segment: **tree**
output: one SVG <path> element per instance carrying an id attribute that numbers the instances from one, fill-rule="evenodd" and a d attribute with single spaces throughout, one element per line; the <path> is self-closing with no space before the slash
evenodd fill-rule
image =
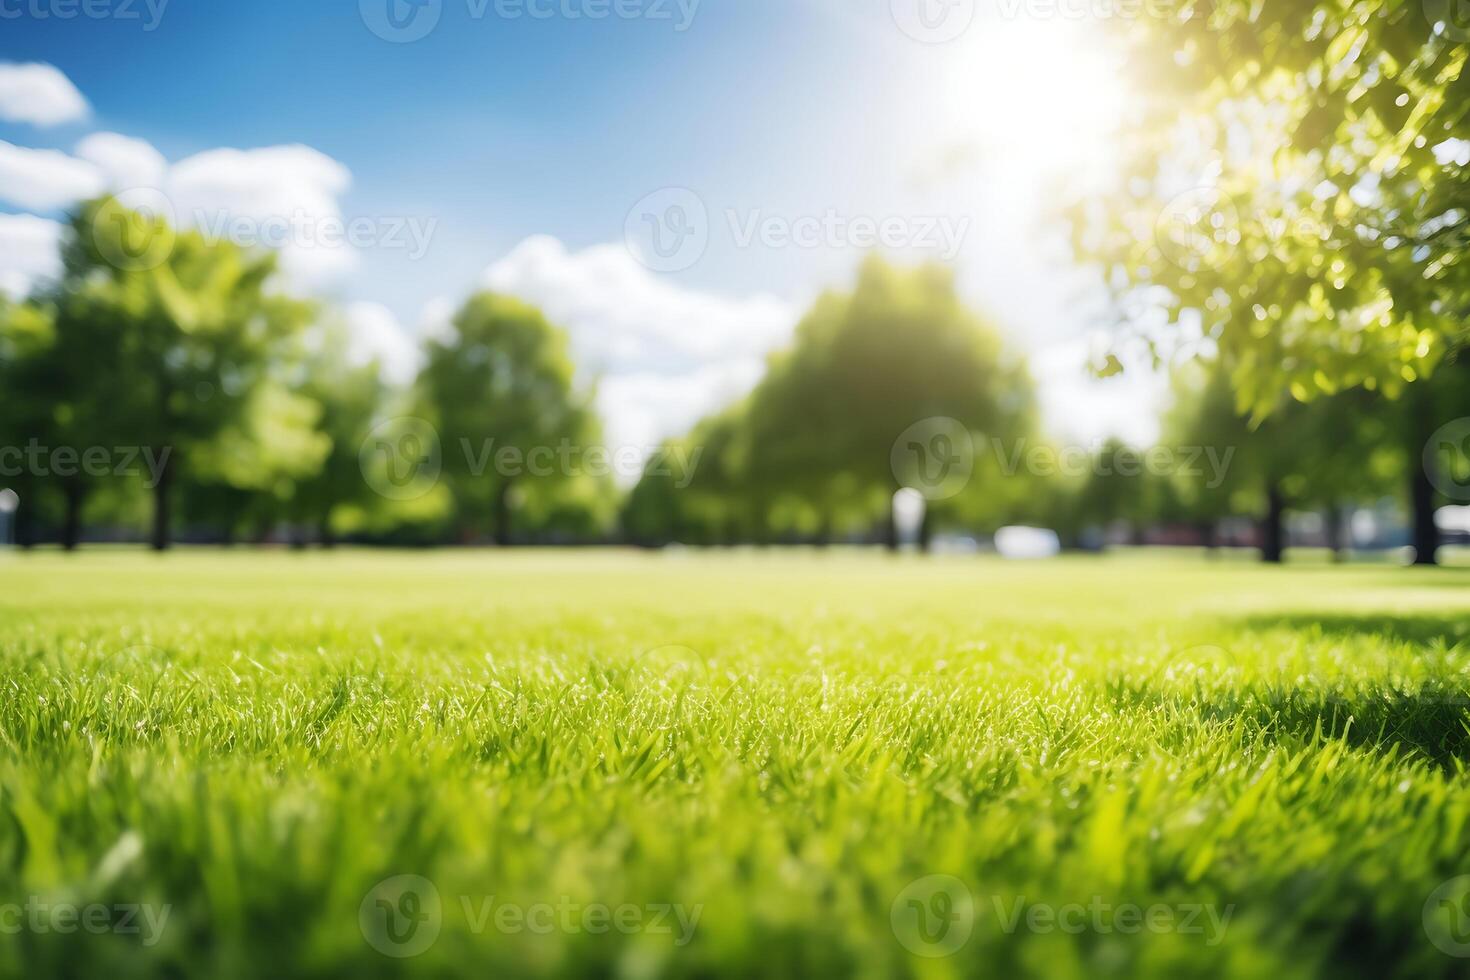
<path id="1" fill-rule="evenodd" d="M 147 448 L 163 463 L 154 487 L 153 548 L 165 551 L 171 544 L 174 489 L 193 456 L 241 421 L 251 409 L 279 346 L 297 333 L 312 317 L 312 307 L 268 289 L 276 265 L 273 254 L 248 252 L 228 241 L 206 241 L 199 233 L 178 233 L 158 217 L 130 210 L 111 197 L 84 204 L 72 219 L 63 246 L 63 276 L 58 287 L 57 342 L 75 353 L 95 381 L 88 394 L 90 410 L 107 415 L 109 428 L 123 443 Z"/>
<path id="2" fill-rule="evenodd" d="M 1088 198 L 1072 212 L 1078 254 L 1100 262 L 1120 307 L 1136 323 L 1140 306 L 1161 308 L 1173 324 L 1193 323 L 1215 342 L 1234 383 L 1238 406 L 1258 420 L 1286 405 L 1359 386 L 1404 400 L 1404 438 L 1419 445 L 1436 426 L 1431 395 L 1416 385 L 1465 342 L 1470 283 L 1463 255 L 1470 230 L 1466 201 L 1470 156 L 1463 152 L 1470 101 L 1467 48 L 1447 26 L 1450 4 L 1295 1 L 1266 4 L 1229 0 L 1171 18 L 1142 18 L 1128 22 L 1126 36 L 1142 90 L 1151 94 L 1118 142 L 1131 151 L 1112 191 Z M 1420 561 L 1433 562 L 1436 542 L 1429 481 L 1414 477 L 1410 492 Z M 1169 336 L 1145 336 L 1157 349 Z"/>
<path id="3" fill-rule="evenodd" d="M 1466 135 L 1470 80 L 1463 71 L 1468 48 L 1439 26 L 1431 28 L 1421 4 L 1291 0 L 1268 4 L 1229 0 L 1172 17 L 1128 20 L 1125 33 L 1141 91 L 1150 95 L 1119 140 L 1130 152 L 1114 186 L 1076 208 L 1075 240 L 1081 254 L 1101 261 L 1120 295 L 1151 289 L 1148 302 L 1161 304 L 1174 318 L 1198 317 L 1234 376 L 1243 405 L 1259 416 L 1280 404 L 1288 391 L 1304 399 L 1361 384 L 1396 394 L 1463 341 L 1469 282 L 1461 256 L 1470 225 L 1464 206 L 1468 162 L 1446 142 Z"/>
<path id="4" fill-rule="evenodd" d="M 369 507 L 374 498 L 361 470 L 360 449 L 369 435 L 386 391 L 377 361 L 355 367 L 348 356 L 346 332 L 336 324 L 325 326 L 319 336 L 320 344 L 300 365 L 300 377 L 293 389 L 319 406 L 318 432 L 325 438 L 328 450 L 316 472 L 298 481 L 289 511 L 295 520 L 316 526 L 318 542 L 330 548 L 336 541 L 335 520 L 343 508 L 355 505 Z"/>
<path id="5" fill-rule="evenodd" d="M 323 406 L 303 393 L 291 391 L 275 377 L 258 384 L 243 412 L 192 455 L 189 482 L 183 487 L 187 513 L 206 517 L 232 541 L 243 521 L 252 520 L 261 539 L 279 522 L 294 518 L 303 499 L 303 488 L 320 479 L 333 448 L 332 438 L 318 427 L 324 414 Z"/>
<path id="6" fill-rule="evenodd" d="M 454 496 L 462 525 L 469 529 L 486 517 L 498 544 L 507 546 L 513 540 L 513 513 L 517 494 L 544 491 L 583 471 L 583 451 L 599 437 L 589 397 L 577 392 L 565 334 L 547 322 L 539 310 L 516 299 L 483 292 L 470 298 L 452 321 L 452 337 L 429 342 L 417 387 L 427 415 L 437 427 L 443 450 L 443 474 Z"/>
<path id="7" fill-rule="evenodd" d="M 890 513 L 892 497 L 902 484 L 895 470 L 895 446 L 908 429 L 931 425 L 917 440 L 920 453 L 935 448 L 923 443 L 931 435 L 972 470 L 985 454 L 977 451 L 973 436 L 1019 439 L 1032 432 L 1034 412 L 1030 381 L 1021 361 L 1004 356 L 998 332 L 965 308 L 955 292 L 952 273 L 933 265 L 905 271 L 873 258 L 863 264 L 851 295 L 824 294 L 798 326 L 793 348 L 773 360 L 768 374 L 750 397 L 737 450 L 746 485 L 803 501 L 824 533 L 846 523 L 881 521 L 885 541 L 893 548 L 898 544 Z M 958 505 L 947 490 L 935 496 L 928 518 Z"/>
<path id="8" fill-rule="evenodd" d="M 53 312 L 38 302 L 13 303 L 0 300 L 0 390 L 5 393 L 0 405 L 0 446 L 6 447 L 5 473 L 0 482 L 17 493 L 21 504 L 15 516 L 17 542 L 26 547 L 36 544 L 36 531 L 44 505 L 40 492 L 45 485 L 41 475 L 29 466 L 23 452 L 33 439 L 42 446 L 63 445 L 54 398 L 68 399 L 68 391 L 58 388 L 55 324 Z M 62 542 L 73 549 L 80 537 L 80 496 L 68 497 Z"/>
<path id="9" fill-rule="evenodd" d="M 1203 447 L 1229 463 L 1222 473 L 1198 468 L 1175 479 L 1183 502 L 1196 521 L 1208 527 L 1233 514 L 1256 513 L 1264 561 L 1282 562 L 1286 545 L 1285 520 L 1289 509 L 1321 509 L 1325 514 L 1334 551 L 1341 547 L 1340 516 L 1346 507 L 1382 497 L 1397 478 L 1382 397 L 1357 389 L 1303 403 L 1292 401 L 1254 425 L 1239 409 L 1228 370 L 1216 363 L 1182 365 L 1175 377 L 1174 402 L 1165 417 L 1165 436 L 1175 444 Z"/>

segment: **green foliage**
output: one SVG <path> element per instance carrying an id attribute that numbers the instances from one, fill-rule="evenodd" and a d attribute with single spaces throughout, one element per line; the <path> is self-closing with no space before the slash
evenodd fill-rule
<path id="1" fill-rule="evenodd" d="M 1465 206 L 1470 171 L 1452 152 L 1435 154 L 1445 141 L 1470 136 L 1470 76 L 1463 72 L 1468 49 L 1452 28 L 1433 27 L 1435 3 L 1291 1 L 1265 4 L 1231 0 L 1165 17 L 1132 18 L 1125 33 L 1141 99 L 1119 137 L 1128 159 L 1114 187 L 1077 205 L 1073 235 L 1080 255 L 1100 262 L 1127 318 L 1139 323 L 1139 306 L 1161 306 L 1175 325 L 1197 319 L 1232 372 L 1240 407 L 1259 418 L 1283 405 L 1361 385 L 1395 397 L 1463 341 L 1470 288 L 1463 256 L 1470 215 Z M 1149 333 L 1148 339 L 1168 350 L 1174 338 Z"/>
<path id="2" fill-rule="evenodd" d="M 586 472 L 580 453 L 600 438 L 589 396 L 577 391 L 564 333 L 547 322 L 539 310 L 518 300 L 483 292 L 470 298 L 452 322 L 453 337 L 429 342 L 418 386 L 425 413 L 437 428 L 442 443 L 444 476 L 454 496 L 461 527 L 493 529 L 499 543 L 511 541 L 513 510 L 529 496 L 548 492 Z M 564 465 L 564 449 L 576 458 L 571 465 Z"/>
<path id="3" fill-rule="evenodd" d="M 650 475 L 635 496 L 645 507 L 650 500 L 676 501 L 678 529 L 692 540 L 761 539 L 782 534 L 815 537 L 866 532 L 886 521 L 891 498 L 899 486 L 893 463 L 894 446 L 906 429 L 931 417 L 951 419 L 980 439 L 999 438 L 1012 444 L 1035 433 L 1031 383 L 1023 364 L 1003 354 L 998 332 L 965 308 L 956 294 L 951 273 L 938 267 L 901 270 L 874 258 L 864 263 L 852 294 L 824 294 L 798 326 L 792 347 L 771 359 L 766 376 L 747 400 L 701 423 L 683 442 L 702 451 L 689 488 L 670 495 L 669 478 Z M 1008 489 L 998 473 L 984 470 L 995 458 L 978 445 L 974 461 L 981 469 L 966 496 L 938 508 L 944 513 L 984 524 L 1004 512 Z"/>

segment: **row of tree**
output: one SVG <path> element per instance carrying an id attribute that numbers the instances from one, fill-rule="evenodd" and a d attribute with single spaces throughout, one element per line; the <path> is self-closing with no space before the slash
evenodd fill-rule
<path id="1" fill-rule="evenodd" d="M 581 447 L 599 439 L 588 395 L 576 389 L 565 337 L 531 306 L 487 294 L 470 298 L 446 335 L 427 344 L 422 374 L 408 391 L 388 387 L 377 362 L 360 363 L 350 355 L 348 326 L 329 311 L 280 290 L 273 255 L 169 228 L 160 220 L 103 199 L 85 205 L 72 217 L 65 240 L 62 276 L 25 301 L 0 305 L 0 448 L 1 484 L 18 494 L 17 537 L 25 545 L 52 533 L 67 549 L 79 545 L 86 524 L 125 528 L 147 522 L 153 548 L 167 549 L 181 524 L 194 538 L 227 542 L 266 536 L 285 526 L 294 537 L 332 543 L 343 533 L 383 540 L 434 542 L 491 532 L 498 539 L 596 535 L 609 525 L 616 509 L 604 480 L 562 468 L 526 481 L 469 466 L 470 453 L 442 452 L 443 480 L 412 500 L 376 492 L 366 443 L 385 417 L 421 418 L 450 446 L 532 447 L 564 441 Z"/>
<path id="2" fill-rule="evenodd" d="M 1037 427 L 1033 386 L 1022 363 L 1004 356 L 997 332 L 964 311 L 945 272 L 932 268 L 904 271 L 870 260 L 852 294 L 824 296 L 798 328 L 794 346 L 774 360 L 766 377 L 746 400 L 699 424 L 683 442 L 704 452 L 696 473 L 648 473 L 633 491 L 625 508 L 625 527 L 642 543 L 870 540 L 896 545 L 891 499 L 905 483 L 941 492 L 930 500 L 920 537 L 926 543 L 935 528 L 984 534 L 1010 523 L 1033 523 L 1056 529 L 1065 543 L 1079 545 L 1121 525 L 1140 542 L 1149 530 L 1188 529 L 1192 539 L 1213 547 L 1223 521 L 1249 516 L 1265 561 L 1283 560 L 1288 510 L 1323 514 L 1332 546 L 1345 548 L 1344 515 L 1392 498 L 1411 514 L 1418 561 L 1435 562 L 1440 540 L 1434 515 L 1447 500 L 1431 481 L 1424 454 L 1435 427 L 1470 414 L 1470 364 L 1453 358 L 1397 400 L 1360 387 L 1285 405 L 1255 420 L 1242 407 L 1232 373 L 1219 358 L 1178 364 L 1160 446 L 1142 449 L 1114 440 L 1080 458 L 1076 449 L 1048 444 Z M 908 481 L 894 454 L 931 449 L 935 437 L 949 447 L 966 438 L 963 476 L 949 488 Z M 1464 447 L 1444 446 L 1443 467 L 1465 464 Z M 921 429 L 918 443 L 904 444 L 906 426 Z"/>
<path id="3" fill-rule="evenodd" d="M 1435 560 L 1438 495 L 1422 456 L 1431 431 L 1447 420 L 1470 415 L 1467 366 L 1450 355 L 1436 373 L 1390 391 L 1363 386 L 1284 403 L 1251 418 L 1229 358 L 1180 365 L 1163 441 L 1173 466 L 1141 468 L 1138 450 L 1112 442 L 1069 471 L 1036 463 L 1067 454 L 1040 433 L 1033 384 L 1021 359 L 1006 353 L 997 330 L 964 307 L 947 270 L 864 263 L 853 291 L 820 297 L 752 393 L 670 444 L 624 497 L 606 472 L 563 463 L 539 469 L 495 464 L 506 451 L 521 462 L 551 448 L 564 460 L 601 442 L 591 391 L 578 389 L 566 337 L 530 305 L 490 293 L 470 297 L 444 335 L 427 341 L 419 378 L 403 391 L 383 383 L 379 365 L 350 357 L 348 328 L 329 312 L 275 288 L 273 257 L 176 231 L 105 200 L 83 207 L 72 221 L 60 280 L 0 314 L 0 447 L 71 448 L 72 466 L 23 467 L 0 480 L 21 495 L 20 541 L 31 544 L 51 532 L 68 548 L 79 545 L 86 525 L 121 528 L 147 523 L 153 547 L 167 549 L 181 524 L 193 540 L 261 539 L 285 529 L 294 541 L 462 542 L 631 541 L 643 544 L 863 540 L 898 545 L 894 492 L 916 485 L 930 497 L 919 535 L 925 544 L 937 528 L 982 534 L 1015 522 L 1054 527 L 1072 544 L 1103 527 L 1190 527 L 1208 544 L 1225 518 L 1252 515 L 1266 559 L 1281 559 L 1287 509 L 1319 511 L 1333 521 L 1352 507 L 1396 496 L 1413 514 L 1419 560 Z M 133 449 L 151 468 L 134 477 L 75 465 L 76 453 Z M 412 482 L 423 465 L 434 473 L 419 491 L 394 493 L 397 469 Z M 162 239 L 170 246 L 154 261 L 131 261 Z"/>
<path id="4" fill-rule="evenodd" d="M 1373 476 L 1396 468 L 1406 488 L 1418 561 L 1434 561 L 1437 469 L 1451 462 L 1423 449 L 1446 419 L 1466 415 L 1465 368 L 1458 362 L 1470 336 L 1470 88 L 1470 47 L 1449 3 L 1219 0 L 1169 17 L 1115 18 L 1138 93 L 1118 142 L 1126 160 L 1110 185 L 1093 185 L 1070 211 L 1076 255 L 1099 266 L 1114 297 L 1123 331 L 1168 359 L 1187 324 L 1207 337 L 1218 371 L 1195 411 L 1201 425 L 1261 450 L 1253 479 L 1268 516 L 1295 502 L 1327 505 L 1373 488 Z M 1268 553 L 1281 540 L 1267 534 Z"/>

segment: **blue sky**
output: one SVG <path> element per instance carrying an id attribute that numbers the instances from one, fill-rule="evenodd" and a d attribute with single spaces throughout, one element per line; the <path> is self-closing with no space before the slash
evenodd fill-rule
<path id="1" fill-rule="evenodd" d="M 954 264 L 967 298 L 996 317 L 1042 378 L 1053 428 L 1089 439 L 1115 428 L 1142 439 L 1153 389 L 1138 382 L 1102 387 L 1081 377 L 1089 327 L 1075 278 L 1046 232 L 1051 180 L 1072 178 L 1094 165 L 1090 127 L 1113 109 L 1114 68 L 1074 24 L 974 12 L 967 0 L 844 0 L 615 0 L 485 0 L 363 0 L 359 2 L 88 0 L 97 16 L 59 17 L 71 0 L 0 0 L 0 62 L 55 66 L 86 102 L 86 111 L 43 126 L 0 111 L 0 137 L 34 181 L 69 169 L 24 153 L 48 148 L 121 174 L 153 173 L 154 167 L 111 167 L 118 152 L 134 162 L 151 147 L 174 169 L 159 178 L 178 207 L 233 213 L 297 209 L 371 221 L 381 231 L 406 220 L 424 229 L 424 253 L 371 244 L 309 284 L 348 310 L 372 350 L 399 360 L 470 290 L 488 283 L 542 303 L 569 328 L 588 371 L 600 377 L 616 437 L 633 440 L 663 436 L 754 382 L 764 352 L 781 343 L 804 305 L 821 289 L 846 284 L 866 248 L 853 224 L 897 222 L 897 259 L 941 258 Z M 695 195 L 708 244 L 693 260 L 655 271 L 630 258 L 630 211 L 673 188 Z M 905 29 L 903 3 L 966 16 L 967 30 L 941 44 Z M 434 28 L 410 43 L 391 43 L 373 32 L 390 3 L 402 18 L 437 16 Z M 54 220 L 65 192 L 6 195 L 0 180 L 0 210 Z M 315 153 L 260 154 L 278 147 L 310 148 Z M 82 142 L 96 133 L 120 134 L 125 140 Z M 818 237 L 793 245 L 793 227 Z M 590 16 L 614 8 L 637 16 Z"/>

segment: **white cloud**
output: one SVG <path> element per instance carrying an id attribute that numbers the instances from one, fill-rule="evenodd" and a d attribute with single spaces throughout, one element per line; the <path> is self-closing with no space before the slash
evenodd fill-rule
<path id="1" fill-rule="evenodd" d="M 59 246 L 64 227 L 58 222 L 30 215 L 0 214 L 0 289 L 15 298 L 24 297 L 39 280 L 55 278 L 60 274 Z"/>
<path id="2" fill-rule="evenodd" d="M 89 112 L 88 103 L 66 76 L 52 65 L 41 63 L 0 63 L 0 119 L 9 122 L 29 123 L 40 126 L 51 126 L 85 119 Z"/>
<path id="3" fill-rule="evenodd" d="M 299 144 L 247 150 L 224 148 L 207 151 L 179 161 L 170 169 L 167 190 L 181 222 L 208 229 L 228 228 L 227 222 L 239 219 L 252 224 L 252 234 L 269 243 L 280 242 L 281 267 L 293 284 L 312 291 L 335 283 L 357 266 L 358 254 L 340 235 L 343 219 L 339 198 L 351 185 L 352 175 L 344 165 L 315 149 Z"/>
<path id="4" fill-rule="evenodd" d="M 0 200 L 35 212 L 65 209 L 105 192 L 144 188 L 160 190 L 172 204 L 175 223 L 244 245 L 277 248 L 283 273 L 293 288 L 317 292 L 339 282 L 357 267 L 359 253 L 348 238 L 339 198 L 351 185 L 351 174 L 343 164 L 307 146 L 293 145 L 246 150 L 227 148 L 211 150 L 183 159 L 173 166 L 148 142 L 114 133 L 96 133 L 80 141 L 74 157 L 58 151 L 21 147 L 0 141 Z"/>
<path id="5" fill-rule="evenodd" d="M 58 151 L 20 147 L 0 140 L 0 199 L 23 208 L 45 211 L 68 207 L 81 200 L 101 193 L 106 185 L 103 175 L 95 166 Z"/>
<path id="6" fill-rule="evenodd" d="M 611 445 L 648 447 L 669 436 L 683 433 L 698 419 L 748 392 L 763 374 L 765 354 L 789 341 L 799 310 L 769 294 L 733 299 L 684 288 L 657 276 L 636 261 L 622 245 L 599 245 L 572 254 L 556 238 L 538 236 L 527 239 L 484 273 L 484 286 L 537 304 L 553 322 L 569 331 L 577 364 L 599 376 L 598 403 Z"/>
<path id="7" fill-rule="evenodd" d="M 170 173 L 170 189 L 180 210 L 222 210 L 259 219 L 290 214 L 299 209 L 311 214 L 340 214 L 337 198 L 351 186 L 351 173 L 345 166 L 315 149 L 298 144 L 247 150 L 224 148 L 205 151 L 177 162 Z"/>
<path id="8" fill-rule="evenodd" d="M 381 304 L 370 302 L 355 302 L 348 305 L 344 312 L 350 335 L 348 358 L 353 365 L 364 365 L 375 359 L 379 362 L 384 379 L 397 384 L 407 384 L 413 380 L 420 366 L 421 354 L 415 342 L 399 323 L 391 311 Z"/>
<path id="9" fill-rule="evenodd" d="M 445 296 L 437 296 L 426 302 L 421 311 L 417 325 L 417 334 L 420 341 L 438 340 L 443 341 L 450 340 L 452 333 L 452 320 L 458 309 L 453 300 Z"/>
<path id="10" fill-rule="evenodd" d="M 76 157 L 91 164 L 99 170 L 109 187 L 117 189 L 144 187 L 161 189 L 168 169 L 167 160 L 147 141 L 108 132 L 101 132 L 87 136 L 76 146 Z"/>

